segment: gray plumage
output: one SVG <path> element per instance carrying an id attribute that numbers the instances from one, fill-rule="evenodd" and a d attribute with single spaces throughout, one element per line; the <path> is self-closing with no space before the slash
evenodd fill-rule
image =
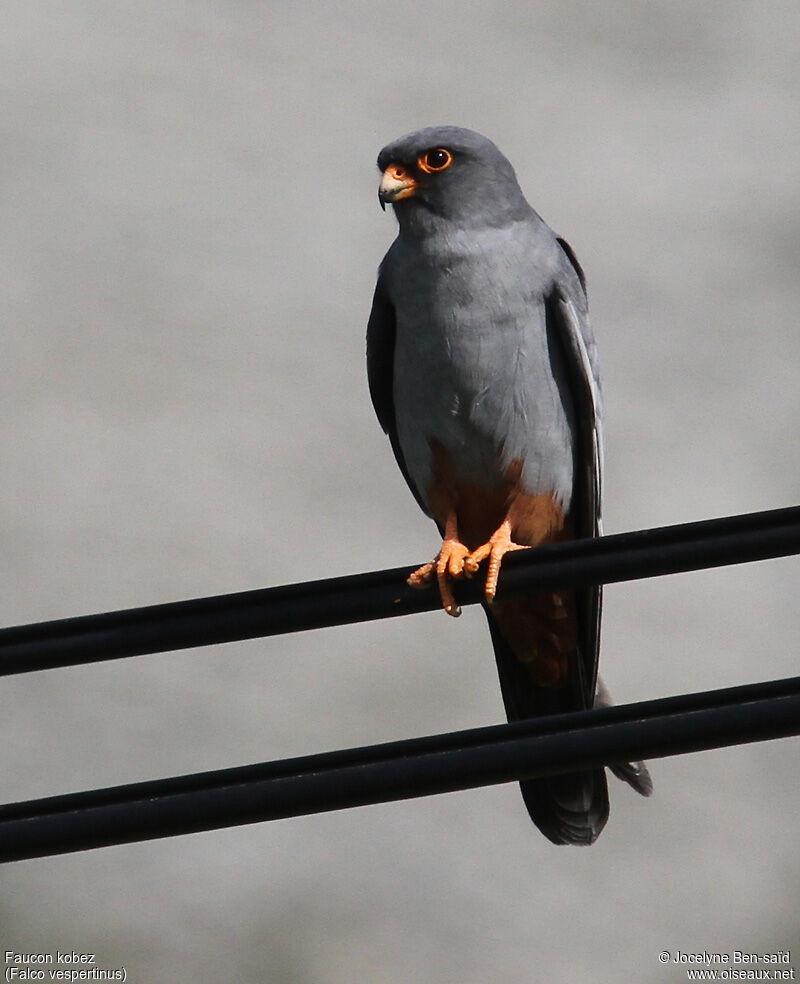
<path id="1" fill-rule="evenodd" d="M 600 530 L 600 486 L 602 466 L 601 399 L 594 339 L 590 327 L 583 274 L 569 246 L 557 237 L 526 201 L 510 164 L 493 143 L 475 132 L 455 127 L 429 127 L 396 140 L 379 152 L 378 167 L 405 177 L 408 193 L 395 181 L 381 195 L 394 204 L 400 232 L 381 263 L 367 334 L 368 375 L 373 404 L 406 480 L 421 507 L 432 516 L 431 490 L 435 483 L 433 447 L 441 448 L 458 481 L 477 487 L 493 487 L 517 462 L 520 488 L 527 496 L 549 495 L 571 520 L 575 536 L 595 536 Z M 600 606 L 599 588 L 577 591 L 578 646 L 570 661 L 570 685 L 564 688 L 535 687 L 486 604 L 508 719 L 592 706 L 597 682 Z M 520 784 L 533 821 L 556 843 L 592 843 L 606 822 L 608 803 L 603 769 Z M 639 764 L 623 768 L 621 777 L 645 794 L 650 777 Z M 439 147 L 452 159 L 440 172 L 428 173 L 424 154 Z"/>

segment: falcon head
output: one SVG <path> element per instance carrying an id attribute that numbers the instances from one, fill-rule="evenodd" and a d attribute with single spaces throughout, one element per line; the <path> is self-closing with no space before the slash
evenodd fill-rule
<path id="1" fill-rule="evenodd" d="M 529 215 L 531 211 L 521 191 L 511 164 L 492 142 L 474 131 L 454 126 L 434 126 L 415 131 L 392 142 L 381 150 L 377 160 L 382 176 L 379 188 L 379 200 L 383 209 L 387 203 L 393 204 L 401 227 L 428 223 L 436 218 L 464 225 L 501 225 Z"/>

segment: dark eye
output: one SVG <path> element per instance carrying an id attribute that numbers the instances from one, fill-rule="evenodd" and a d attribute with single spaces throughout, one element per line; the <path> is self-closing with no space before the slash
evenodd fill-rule
<path id="1" fill-rule="evenodd" d="M 417 163 L 421 170 L 427 173 L 431 173 L 443 171 L 451 165 L 453 160 L 452 154 L 447 150 L 443 148 L 435 148 L 426 152 L 419 157 Z"/>

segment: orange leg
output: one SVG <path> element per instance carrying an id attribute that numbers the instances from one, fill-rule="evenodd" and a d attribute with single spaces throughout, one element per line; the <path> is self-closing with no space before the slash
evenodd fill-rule
<path id="1" fill-rule="evenodd" d="M 498 579 L 503 557 L 507 552 L 520 549 L 525 549 L 526 545 L 515 543 L 511 538 L 511 523 L 507 518 L 495 532 L 488 541 L 469 554 L 463 561 L 463 569 L 466 576 L 471 577 L 478 569 L 482 561 L 488 557 L 489 561 L 485 589 L 485 595 L 488 602 L 493 602 L 496 592 Z"/>
<path id="2" fill-rule="evenodd" d="M 442 546 L 435 560 L 422 566 L 409 576 L 408 583 L 413 588 L 423 588 L 429 586 L 435 572 L 444 609 L 449 614 L 457 618 L 462 612 L 456 603 L 448 578 L 461 578 L 466 574 L 464 563 L 469 554 L 469 550 L 458 538 L 457 520 L 454 511 L 449 511 Z"/>

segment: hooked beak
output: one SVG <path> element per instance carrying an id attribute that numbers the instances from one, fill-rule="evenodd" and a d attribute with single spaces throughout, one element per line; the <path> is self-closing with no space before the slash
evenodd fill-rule
<path id="1" fill-rule="evenodd" d="M 390 164 L 383 173 L 379 187 L 378 196 L 382 209 L 385 210 L 386 203 L 394 203 L 405 198 L 415 195 L 419 186 L 417 181 L 406 168 L 399 164 Z"/>

